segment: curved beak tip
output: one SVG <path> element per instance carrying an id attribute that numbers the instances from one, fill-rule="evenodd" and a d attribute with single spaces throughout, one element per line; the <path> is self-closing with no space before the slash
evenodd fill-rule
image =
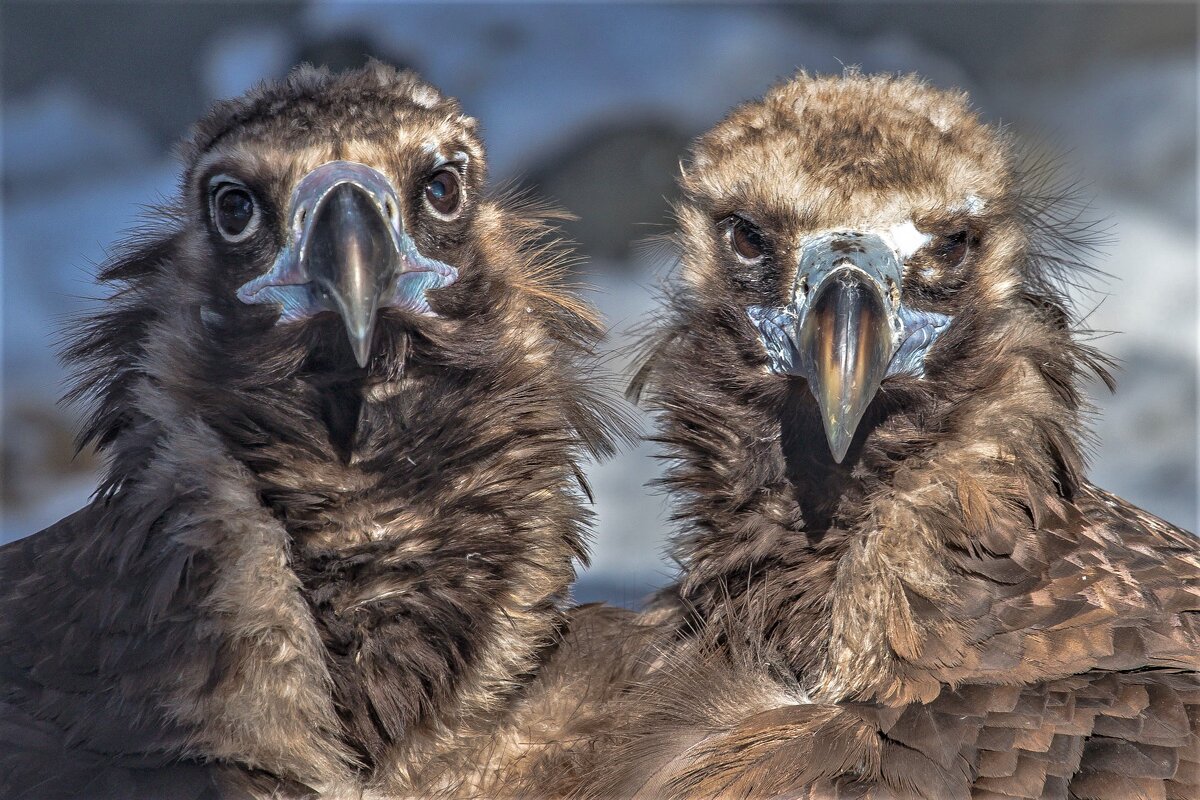
<path id="1" fill-rule="evenodd" d="M 822 416 L 823 426 L 829 447 L 836 463 L 842 463 L 850 447 L 863 416 L 878 391 L 880 381 L 876 380 L 865 386 L 855 386 L 837 393 L 829 392 L 826 385 L 819 391 L 813 387 Z"/>
<path id="2" fill-rule="evenodd" d="M 835 462 L 839 464 L 843 461 L 853 439 L 854 424 L 849 426 L 842 424 L 833 417 L 824 417 L 824 426 L 830 450 Z"/>
<path id="3" fill-rule="evenodd" d="M 357 363 L 360 368 L 365 368 L 369 360 L 371 351 L 372 341 L 371 330 L 363 334 L 350 333 L 350 344 Z"/>

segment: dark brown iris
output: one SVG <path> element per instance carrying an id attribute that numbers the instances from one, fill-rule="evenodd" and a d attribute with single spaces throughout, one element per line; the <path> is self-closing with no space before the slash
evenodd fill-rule
<path id="1" fill-rule="evenodd" d="M 731 246 L 735 253 L 741 258 L 748 261 L 756 261 L 762 257 L 766 249 L 766 241 L 761 231 L 747 220 L 738 216 L 731 218 L 729 233 Z"/>
<path id="2" fill-rule="evenodd" d="M 221 234 L 228 239 L 235 240 L 242 238 L 249 233 L 256 214 L 256 208 L 253 196 L 247 188 L 236 184 L 226 183 L 217 187 L 214 197 L 213 205 L 214 223 Z"/>
<path id="3" fill-rule="evenodd" d="M 461 205 L 461 195 L 459 177 L 453 169 L 440 169 L 432 175 L 425 187 L 425 197 L 431 208 L 439 214 L 445 217 L 453 216 L 459 209 Z"/>

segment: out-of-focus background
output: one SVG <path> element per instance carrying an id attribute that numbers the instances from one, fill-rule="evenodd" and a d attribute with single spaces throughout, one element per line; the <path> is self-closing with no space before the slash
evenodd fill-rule
<path id="1" fill-rule="evenodd" d="M 614 350 L 626 342 L 628 329 L 652 307 L 653 289 L 672 266 L 650 258 L 636 243 L 663 229 L 678 158 L 689 141 L 742 100 L 756 96 L 800 67 L 827 74 L 855 64 L 867 71 L 916 71 L 938 85 L 965 88 L 986 118 L 1009 126 L 1044 155 L 1063 156 L 1116 240 L 1093 263 L 1112 276 L 1076 298 L 1092 329 L 1116 332 L 1100 344 L 1124 363 L 1116 395 L 1092 387 L 1100 412 L 1093 476 L 1098 483 L 1188 529 L 1197 529 L 1197 7 L 1190 3 L 973 3 L 746 5 L 361 5 L 293 1 L 280 3 L 5 3 L 0 9 L 2 64 L 2 459 L 0 542 L 28 535 L 84 504 L 94 484 L 98 461 L 88 452 L 73 458 L 74 413 L 55 406 L 65 376 L 54 355 L 56 331 L 68 315 L 91 307 L 100 293 L 91 279 L 108 246 L 139 221 L 140 206 L 174 194 L 177 170 L 170 148 L 212 100 L 240 93 L 259 79 L 282 76 L 296 62 L 356 67 L 368 55 L 418 69 L 482 121 L 495 181 L 517 179 L 582 217 L 567 229 L 588 258 L 583 277 L 613 328 Z M 600 517 L 592 566 L 580 583 L 578 597 L 632 602 L 672 573 L 662 551 L 670 528 L 664 499 L 643 486 L 660 470 L 647 444 L 591 471 Z"/>

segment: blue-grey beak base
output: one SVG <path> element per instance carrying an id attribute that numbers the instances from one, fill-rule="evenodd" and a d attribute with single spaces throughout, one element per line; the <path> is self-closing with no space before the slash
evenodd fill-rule
<path id="1" fill-rule="evenodd" d="M 389 254 L 374 267 L 382 271 L 390 270 L 389 262 L 394 258 L 397 266 L 378 297 L 378 308 L 397 307 L 423 316 L 436 316 L 425 294 L 430 290 L 450 285 L 458 279 L 459 271 L 453 266 L 421 254 L 411 236 L 405 231 L 399 212 L 400 206 L 395 189 L 383 174 L 364 164 L 346 161 L 332 161 L 317 167 L 298 182 L 293 192 L 288 211 L 289 227 L 287 240 L 269 271 L 237 289 L 237 298 L 245 304 L 275 304 L 281 309 L 277 324 L 299 321 L 326 310 L 341 312 L 318 286 L 314 276 L 308 274 L 307 258 L 318 209 L 329 194 L 339 187 L 348 184 L 358 188 L 373 204 L 389 235 Z"/>
<path id="2" fill-rule="evenodd" d="M 781 307 L 749 306 L 745 311 L 757 330 L 772 373 L 806 378 L 797 349 L 797 336 L 808 310 L 808 301 L 835 269 L 849 267 L 861 270 L 877 287 L 888 311 L 889 324 L 893 333 L 893 353 L 887 369 L 887 376 L 904 375 L 923 377 L 925 356 L 936 340 L 951 325 L 952 317 L 940 313 L 910 308 L 898 297 L 903 278 L 903 266 L 891 248 L 878 235 L 850 231 L 823 234 L 812 239 L 803 247 L 789 303 Z"/>
<path id="3" fill-rule="evenodd" d="M 879 235 L 854 231 L 838 231 L 815 236 L 802 247 L 790 302 L 782 307 L 751 306 L 745 310 L 758 332 L 771 373 L 803 377 L 821 408 L 822 418 L 834 460 L 843 460 L 858 423 L 883 379 L 902 374 L 923 377 L 925 356 L 935 341 L 951 324 L 950 316 L 905 307 L 900 291 L 903 281 L 903 263 L 889 244 Z"/>

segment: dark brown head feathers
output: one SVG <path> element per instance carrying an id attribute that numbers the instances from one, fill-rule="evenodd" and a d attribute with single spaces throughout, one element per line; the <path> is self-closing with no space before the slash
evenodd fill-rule
<path id="1" fill-rule="evenodd" d="M 683 170 L 677 215 L 680 268 L 634 386 L 656 413 L 679 530 L 672 547 L 681 575 L 644 614 L 564 604 L 589 524 L 579 460 L 611 451 L 628 427 L 591 378 L 598 321 L 560 282 L 567 256 L 536 207 L 487 192 L 485 154 L 474 120 L 417 76 L 376 64 L 341 76 L 310 68 L 216 107 L 190 137 L 179 199 L 104 270 L 115 294 L 67 348 L 79 374 L 71 398 L 90 404 L 83 438 L 106 453 L 109 471 L 95 502 L 47 530 L 0 550 L 0 796 L 18 796 L 41 774 L 40 796 L 455 796 L 923 798 L 1194 798 L 1200 796 L 1200 548 L 1193 537 L 1088 483 L 1082 381 L 1108 363 L 1082 339 L 1065 290 L 1086 260 L 1087 231 L 1061 195 L 1020 163 L 1013 141 L 974 115 L 962 93 L 939 91 L 910 76 L 796 77 L 740 108 L 697 141 Z M 281 325 L 281 308 L 241 302 L 239 288 L 270 270 L 302 211 L 287 204 L 300 180 L 333 161 L 368 166 L 395 188 L 393 213 L 423 258 L 454 267 L 456 279 L 426 291 L 427 306 L 384 307 L 364 359 L 331 309 Z M 812 371 L 767 350 L 762 316 L 807 297 L 805 253 L 866 253 L 869 239 L 880 264 L 829 257 L 842 278 L 828 319 L 857 321 L 869 342 L 888 308 L 940 326 L 912 363 L 885 375 L 836 459 Z M 803 356 L 840 361 L 843 397 L 890 351 L 824 348 L 852 327 L 806 328 Z M 213 190 L 226 180 L 250 191 L 260 215 L 247 237 L 223 237 L 213 217 Z M 440 216 L 425 192 L 448 162 L 461 205 Z"/>
<path id="2" fill-rule="evenodd" d="M 594 796 L 1005 797 L 1188 797 L 1200 794 L 1195 714 L 1200 697 L 1200 548 L 1193 537 L 1088 484 L 1084 454 L 1086 408 L 1080 384 L 1093 373 L 1108 381 L 1107 360 L 1083 341 L 1064 294 L 1087 257 L 1088 230 L 1040 170 L 1023 168 L 1007 135 L 980 122 L 959 93 L 939 91 L 914 78 L 849 74 L 839 77 L 798 76 L 736 111 L 698 140 L 683 170 L 678 219 L 679 271 L 633 387 L 659 415 L 657 436 L 671 462 L 663 483 L 673 495 L 679 530 L 672 549 L 682 573 L 655 613 L 674 622 L 675 635 L 620 712 L 626 739 L 597 761 Z M 817 404 L 803 378 L 774 372 L 746 308 L 781 306 L 798 287 L 798 253 L 813 237 L 829 231 L 879 232 L 905 260 L 898 296 L 908 307 L 953 319 L 927 352 L 923 373 L 885 377 L 841 464 L 832 459 Z M 1163 696 L 1161 711 L 1141 705 L 1130 724 L 1117 723 L 1126 697 Z M 1160 742 L 1145 734 L 1161 713 L 1171 733 Z M 1159 770 L 1132 766 L 1153 751 L 1165 757 Z"/>
<path id="3" fill-rule="evenodd" d="M 458 101 L 443 94 L 413 71 L 399 71 L 373 59 L 360 70 L 338 74 L 326 69 L 302 64 L 281 81 L 263 83 L 243 96 L 216 103 L 205 117 L 197 122 L 181 149 L 181 157 L 190 163 L 228 137 L 256 136 L 266 129 L 279 145 L 293 146 L 336 139 L 386 139 L 395 137 L 404 124 L 425 113 L 443 117 L 472 131 L 477 127 L 476 121 L 464 114 Z M 357 108 L 353 113 L 346 113 L 346 102 L 353 102 Z M 285 124 L 286 133 L 280 139 L 279 121 Z"/>
<path id="4" fill-rule="evenodd" d="M 376 63 L 343 75 L 307 68 L 212 109 L 184 147 L 180 197 L 119 251 L 100 276 L 115 292 L 70 338 L 67 354 L 78 375 L 69 397 L 89 406 L 81 441 L 99 446 L 109 463 L 97 500 L 53 527 L 0 551 L 0 651 L 6 683 L 0 698 L 69 747 L 104 753 L 116 764 L 153 754 L 161 761 L 219 762 L 250 783 L 305 786 L 334 795 L 372 785 L 406 794 L 436 789 L 420 781 L 427 763 L 454 761 L 502 722 L 554 647 L 575 562 L 585 562 L 590 512 L 585 505 L 580 460 L 611 452 L 630 427 L 594 378 L 592 352 L 602 332 L 594 312 L 560 282 L 569 256 L 536 205 L 488 193 L 483 143 L 457 104 L 417 77 Z M 367 165 L 394 185 L 404 229 L 421 255 L 454 266 L 458 280 L 427 293 L 432 315 L 382 308 L 366 367 L 357 367 L 341 320 L 329 313 L 278 325 L 279 308 L 241 303 L 237 288 L 268 270 L 287 239 L 289 199 L 299 178 L 334 159 Z M 214 229 L 210 202 L 215 178 L 248 187 L 261 214 L 251 237 L 231 244 Z M 461 208 L 452 219 L 431 213 L 423 197 L 441 158 L 452 160 L 460 180 Z M 33 728 L 17 727 L 0 750 L 0 795 L 12 796 L 9 779 L 47 755 L 29 747 Z"/>

